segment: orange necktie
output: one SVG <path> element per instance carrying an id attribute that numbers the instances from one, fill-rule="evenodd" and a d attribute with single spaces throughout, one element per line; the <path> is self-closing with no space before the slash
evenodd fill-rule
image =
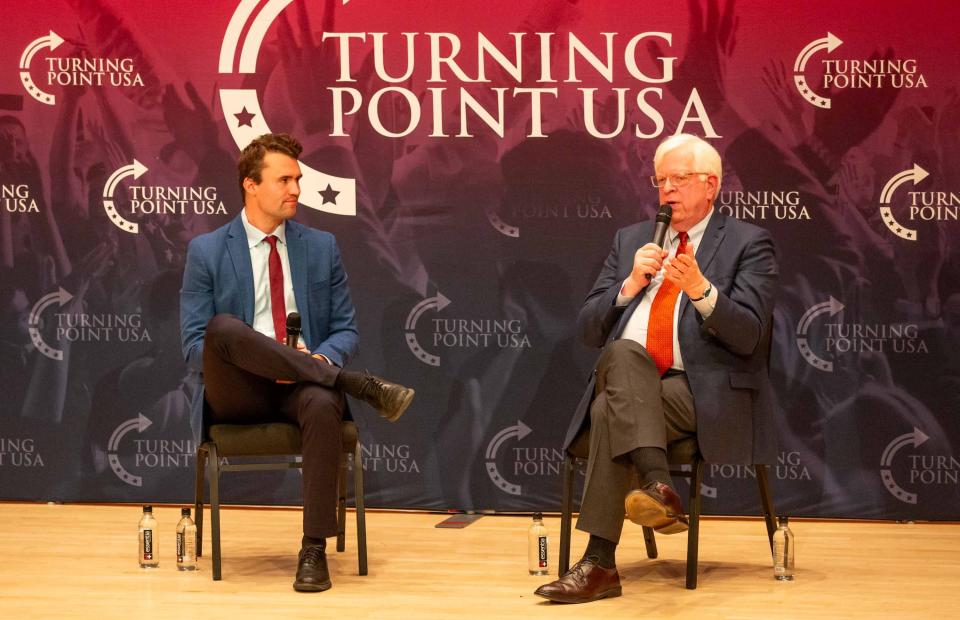
<path id="1" fill-rule="evenodd" d="M 653 301 L 649 316 L 646 347 L 657 367 L 661 376 L 673 365 L 673 321 L 675 305 L 680 292 L 679 287 L 664 278 Z M 686 232 L 680 232 L 679 237 L 679 243 L 675 256 L 682 254 L 685 250 L 688 237 Z"/>

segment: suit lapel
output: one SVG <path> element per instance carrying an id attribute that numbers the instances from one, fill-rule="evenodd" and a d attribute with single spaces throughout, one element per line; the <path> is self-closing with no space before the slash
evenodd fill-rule
<path id="1" fill-rule="evenodd" d="M 310 322 L 306 271 L 307 273 L 307 245 L 303 237 L 300 227 L 288 220 L 285 227 L 288 257 L 294 293 L 298 311 L 301 316 L 301 321 L 305 343 L 312 343 L 310 329 Z"/>
<path id="2" fill-rule="evenodd" d="M 227 237 L 227 249 L 231 259 L 241 294 L 243 309 L 242 320 L 248 324 L 252 324 L 254 315 L 254 296 L 252 266 L 247 238 L 241 217 L 237 216 L 231 223 Z"/>

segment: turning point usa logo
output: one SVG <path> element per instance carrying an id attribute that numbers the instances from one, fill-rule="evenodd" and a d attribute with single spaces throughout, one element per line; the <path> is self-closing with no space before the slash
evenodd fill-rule
<path id="1" fill-rule="evenodd" d="M 222 201 L 219 200 L 216 187 L 128 185 L 128 194 L 122 200 L 115 196 L 120 183 L 129 177 L 138 181 L 149 169 L 135 158 L 131 164 L 122 166 L 113 172 L 105 183 L 103 191 L 103 207 L 112 224 L 124 232 L 135 234 L 139 233 L 139 223 L 126 219 L 120 210 L 128 211 L 130 216 L 139 219 L 152 216 L 180 216 L 188 214 L 205 215 L 226 215 L 227 211 Z"/>
<path id="2" fill-rule="evenodd" d="M 145 473 L 155 469 L 188 469 L 192 467 L 197 447 L 192 439 L 151 438 L 142 436 L 154 423 L 140 412 L 137 416 L 121 422 L 111 433 L 107 446 L 107 461 L 115 476 L 130 486 L 142 487 L 144 480 L 140 473 Z M 131 440 L 126 442 L 127 448 L 121 450 L 121 443 L 126 436 L 131 436 Z"/>
<path id="3" fill-rule="evenodd" d="M 492 483 L 505 493 L 517 496 L 522 495 L 522 485 L 514 480 L 518 478 L 529 478 L 533 476 L 555 478 L 559 475 L 561 464 L 565 457 L 564 450 L 539 446 L 516 446 L 507 450 L 500 451 L 509 441 L 522 442 L 534 430 L 519 420 L 516 425 L 505 427 L 495 434 L 488 444 L 485 453 L 485 469 Z M 500 465 L 508 467 L 506 476 L 501 472 Z M 507 454 L 509 458 L 503 459 L 501 454 Z"/>
<path id="4" fill-rule="evenodd" d="M 810 306 L 798 322 L 796 330 L 796 341 L 798 349 L 807 363 L 819 370 L 833 373 L 835 357 L 842 354 L 872 352 L 888 354 L 929 354 L 929 348 L 921 337 L 919 325 L 911 323 L 879 323 L 849 322 L 838 319 L 832 320 L 845 309 L 844 304 L 831 296 L 829 300 Z M 811 345 L 812 340 L 818 342 L 816 349 L 822 350 L 825 354 L 817 353 Z"/>
<path id="5" fill-rule="evenodd" d="M 109 58 L 81 56 L 60 57 L 47 55 L 39 62 L 43 67 L 42 73 L 32 66 L 37 55 L 47 50 L 46 54 L 59 48 L 66 41 L 51 29 L 48 35 L 42 36 L 28 43 L 21 56 L 19 66 L 19 73 L 22 84 L 28 94 L 38 102 L 51 106 L 56 104 L 56 95 L 49 91 L 51 87 L 79 86 L 90 87 L 144 87 L 144 81 L 137 69 L 132 58 Z M 34 72 L 43 76 L 39 82 L 32 77 Z"/>
<path id="6" fill-rule="evenodd" d="M 441 365 L 441 350 L 498 348 L 503 349 L 524 349 L 533 347 L 526 329 L 526 322 L 518 319 L 498 318 L 476 318 L 434 317 L 434 313 L 440 313 L 453 303 L 438 290 L 436 295 L 422 300 L 411 309 L 405 321 L 405 340 L 410 351 L 422 363 L 437 367 Z M 421 342 L 430 342 L 425 348 Z M 430 328 L 418 329 L 418 325 Z"/>
<path id="7" fill-rule="evenodd" d="M 892 233 L 901 238 L 910 241 L 918 241 L 918 230 L 902 222 L 904 213 L 908 222 L 955 222 L 960 220 L 960 193 L 949 191 L 932 191 L 923 189 L 926 183 L 918 189 L 914 187 L 928 179 L 932 175 L 915 162 L 913 167 L 902 171 L 890 178 L 884 186 L 880 196 L 880 212 L 883 223 Z M 899 219 L 894 212 L 894 195 L 901 186 L 908 186 L 908 191 L 899 193 L 907 196 L 907 207 L 903 206 L 903 199 L 897 201 Z"/>
<path id="8" fill-rule="evenodd" d="M 652 31 L 626 34 L 603 32 L 577 35 L 571 32 L 506 32 L 461 36 L 451 32 L 346 32 L 326 31 L 317 40 L 331 50 L 337 69 L 330 91 L 331 138 L 350 136 L 349 121 L 364 112 L 375 132 L 387 138 L 404 138 L 422 127 L 428 138 L 472 138 L 479 132 L 492 132 L 503 139 L 509 126 L 526 126 L 528 138 L 545 138 L 543 107 L 565 98 L 571 88 L 582 104 L 584 129 L 591 135 L 605 140 L 626 132 L 627 117 L 635 112 L 644 120 L 628 129 L 640 139 L 658 138 L 667 126 L 659 107 L 664 95 L 662 85 L 673 81 L 677 56 L 657 57 L 654 69 L 640 68 L 649 42 L 672 46 L 672 33 Z M 220 74 L 253 74 L 264 37 L 274 21 L 294 0 L 274 0 L 260 10 L 257 2 L 240 2 L 224 34 L 219 63 Z M 223 88 L 220 95 L 226 119 L 240 115 L 237 127 L 257 123 L 259 134 L 268 130 L 262 116 L 259 93 L 250 88 Z M 690 90 L 675 132 L 693 131 L 684 127 L 689 123 L 699 123 L 704 136 L 719 139 L 696 88 Z M 353 70 L 364 57 L 372 57 L 374 91 L 367 93 L 356 87 L 359 81 Z M 600 101 L 615 100 L 612 127 L 598 128 Z M 425 84 L 424 92 L 415 92 L 408 87 L 414 82 Z M 603 88 L 582 86 L 584 80 L 603 84 Z M 398 122 L 392 113 L 398 105 L 404 120 Z M 337 177 L 327 176 L 334 189 L 340 190 Z M 509 111 L 519 111 L 523 118 L 508 118 Z M 354 3 L 339 10 L 345 13 L 355 10 Z M 456 109 L 456 119 L 445 116 Z M 631 87 L 614 87 L 623 82 Z M 416 48 L 428 50 L 417 55 Z"/>
<path id="9" fill-rule="evenodd" d="M 840 38 L 828 31 L 826 36 L 812 41 L 806 45 L 796 57 L 794 65 L 794 83 L 801 96 L 810 104 L 825 109 L 831 109 L 832 100 L 824 94 L 832 90 L 893 88 L 898 89 L 924 88 L 928 86 L 915 58 L 888 58 L 875 55 L 868 59 L 833 58 L 829 56 L 844 43 Z M 822 70 L 822 89 L 816 89 L 811 86 L 806 74 L 811 61 L 815 56 L 819 57 L 824 53 L 828 58 L 820 58 L 819 66 Z"/>
<path id="10" fill-rule="evenodd" d="M 883 450 L 880 461 L 880 474 L 882 482 L 889 493 L 902 502 L 916 505 L 920 496 L 914 489 L 936 486 L 960 487 L 960 461 L 952 454 L 918 454 L 920 447 L 926 445 L 930 437 L 920 429 L 915 427 L 912 432 L 905 433 L 892 439 Z M 900 466 L 895 466 L 895 457 L 902 451 L 907 458 L 896 459 Z"/>

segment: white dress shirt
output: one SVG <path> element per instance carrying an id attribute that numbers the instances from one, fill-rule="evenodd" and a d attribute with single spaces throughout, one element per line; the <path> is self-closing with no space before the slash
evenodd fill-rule
<path id="1" fill-rule="evenodd" d="M 280 258 L 283 274 L 285 310 L 288 315 L 297 311 L 297 307 L 292 284 L 292 280 L 285 237 L 285 223 L 281 223 L 272 233 L 264 233 L 250 224 L 245 209 L 240 214 L 246 233 L 251 260 L 254 290 L 254 318 L 252 327 L 257 331 L 271 338 L 276 339 L 272 310 L 269 273 L 269 263 L 270 245 L 265 239 L 272 234 L 278 237 L 277 250 Z"/>
<path id="2" fill-rule="evenodd" d="M 646 293 L 629 319 L 621 337 L 631 339 L 646 347 L 649 317 L 653 301 L 664 279 L 664 269 L 661 269 L 652 279 L 646 289 Z M 686 294 L 681 292 L 677 297 L 673 317 L 673 369 L 680 370 L 684 369 L 679 343 L 677 325 L 682 300 Z M 699 249 L 704 233 L 713 214 L 712 207 L 707 215 L 688 231 L 688 245 L 693 244 L 695 250 Z M 715 290 L 707 299 L 691 302 L 704 318 L 709 317 L 715 307 L 717 297 Z M 664 266 L 675 256 L 679 243 L 679 233 L 670 227 L 665 241 L 669 254 L 664 262 Z M 616 306 L 626 306 L 634 299 L 621 294 L 617 296 Z"/>

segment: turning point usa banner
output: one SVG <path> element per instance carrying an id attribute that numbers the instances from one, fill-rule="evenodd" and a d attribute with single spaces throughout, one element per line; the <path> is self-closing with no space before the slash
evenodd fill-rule
<path id="1" fill-rule="evenodd" d="M 182 0 L 40 0 L 8 12 L 0 61 L 0 498 L 21 500 L 183 502 L 191 498 L 195 452 L 187 417 L 199 383 L 181 361 L 177 301 L 187 241 L 236 217 L 242 205 L 234 166 L 240 148 L 265 131 L 290 131 L 305 144 L 299 221 L 336 234 L 359 316 L 362 354 L 355 364 L 417 388 L 416 404 L 398 424 L 388 425 L 356 402 L 369 505 L 434 509 L 549 510 L 559 507 L 563 433 L 598 353 L 575 338 L 574 319 L 618 228 L 655 214 L 658 196 L 649 182 L 655 145 L 679 131 L 703 136 L 722 152 L 725 174 L 716 209 L 769 229 L 777 242 L 782 277 L 771 369 L 778 396 L 779 456 L 773 470 L 775 503 L 787 515 L 955 520 L 960 512 L 960 256 L 956 243 L 960 213 L 960 45 L 954 31 L 960 9 L 947 0 L 915 3 L 723 1 L 518 0 L 511 1 L 241 0 L 201 3 Z M 707 513 L 756 514 L 755 471 L 749 466 L 710 463 L 702 491 Z M 238 475 L 224 488 L 228 502 L 298 503 L 299 472 Z"/>

